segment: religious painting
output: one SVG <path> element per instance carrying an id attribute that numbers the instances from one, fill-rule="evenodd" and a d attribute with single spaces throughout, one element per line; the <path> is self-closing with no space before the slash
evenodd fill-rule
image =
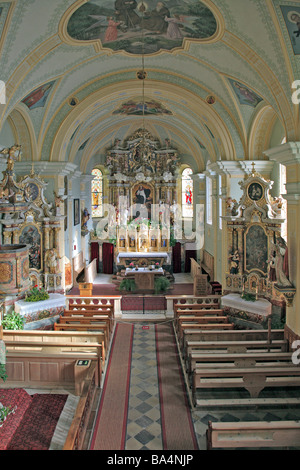
<path id="1" fill-rule="evenodd" d="M 188 2 L 180 0 L 171 0 L 160 2 L 153 0 L 147 0 L 147 2 L 132 0 L 94 0 L 79 7 L 70 18 L 67 27 L 67 31 L 70 37 L 78 40 L 87 41 L 99 39 L 104 48 L 109 48 L 115 51 L 124 51 L 134 54 L 142 54 L 142 43 L 144 54 L 151 54 L 163 50 L 170 50 L 183 46 L 184 39 L 200 40 L 212 37 L 217 32 L 217 22 L 211 10 L 202 2 L 198 0 L 192 0 Z"/>
<path id="2" fill-rule="evenodd" d="M 165 114 L 172 115 L 172 112 L 166 108 L 160 103 L 146 97 L 143 101 L 143 97 L 138 97 L 140 98 L 133 99 L 122 104 L 118 109 L 113 112 L 113 114 L 136 115 L 158 115 Z"/>
<path id="3" fill-rule="evenodd" d="M 80 217 L 79 204 L 79 199 L 74 199 L 74 226 L 78 225 L 80 221 Z"/>
<path id="4" fill-rule="evenodd" d="M 44 107 L 46 103 L 47 99 L 48 96 L 55 82 L 56 81 L 52 81 L 39 87 L 26 96 L 22 101 L 30 110 L 40 107 Z"/>
<path id="5" fill-rule="evenodd" d="M 267 274 L 268 264 L 267 262 L 268 258 L 268 238 L 262 226 L 254 224 L 250 226 L 245 235 L 245 267 L 248 272 L 254 270 L 264 272 L 262 273 Z"/>
<path id="6" fill-rule="evenodd" d="M 254 182 L 250 184 L 248 188 L 248 194 L 250 199 L 254 201 L 257 201 L 261 199 L 263 195 L 263 188 L 260 183 Z"/>
<path id="7" fill-rule="evenodd" d="M 262 98 L 249 88 L 243 84 L 235 80 L 228 78 L 229 81 L 241 105 L 248 105 L 254 108 L 262 101 Z"/>
<path id="8" fill-rule="evenodd" d="M 133 186 L 132 191 L 132 195 L 133 211 L 132 216 L 134 219 L 139 218 L 146 218 L 151 219 L 151 206 L 153 202 L 153 190 L 152 186 L 148 183 L 138 183 Z"/>
<path id="9" fill-rule="evenodd" d="M 292 46 L 294 54 L 296 55 L 300 54 L 300 7 L 295 6 L 291 5 L 292 6 L 280 6 L 288 32 Z"/>
<path id="10" fill-rule="evenodd" d="M 40 231 L 37 226 L 32 224 L 30 225 L 26 225 L 21 232 L 19 239 L 19 243 L 29 245 L 29 269 L 34 269 L 38 271 L 42 269 L 42 239 Z"/>

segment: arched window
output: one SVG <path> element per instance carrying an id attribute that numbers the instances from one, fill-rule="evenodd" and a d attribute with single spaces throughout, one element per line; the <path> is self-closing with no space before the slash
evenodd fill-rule
<path id="1" fill-rule="evenodd" d="M 187 168 L 183 170 L 182 175 L 182 217 L 187 218 L 192 218 L 193 216 L 193 181 L 191 177 L 193 173 L 193 172 L 191 168 Z"/>
<path id="2" fill-rule="evenodd" d="M 92 175 L 96 177 L 92 180 L 92 192 L 91 190 L 92 196 L 92 217 L 102 217 L 103 215 L 103 175 L 101 170 L 99 169 L 93 169 L 92 171 Z"/>

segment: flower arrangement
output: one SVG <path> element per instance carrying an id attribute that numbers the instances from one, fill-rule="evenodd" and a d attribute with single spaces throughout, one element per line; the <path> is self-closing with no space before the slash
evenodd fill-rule
<path id="1" fill-rule="evenodd" d="M 155 264 L 155 269 L 159 269 L 160 266 L 158 262 L 156 263 Z"/>
<path id="2" fill-rule="evenodd" d="M 131 269 L 132 268 L 133 269 L 134 268 L 134 264 L 132 261 L 129 265 Z"/>
<path id="3" fill-rule="evenodd" d="M 49 295 L 47 291 L 42 287 L 40 289 L 36 284 L 34 287 L 25 294 L 25 299 L 23 299 L 27 302 L 34 302 L 46 300 L 49 298 Z"/>

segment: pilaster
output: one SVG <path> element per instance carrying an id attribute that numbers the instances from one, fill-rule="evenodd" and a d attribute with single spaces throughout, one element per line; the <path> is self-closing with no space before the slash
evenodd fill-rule
<path id="1" fill-rule="evenodd" d="M 286 194 L 282 196 L 287 200 L 287 242 L 289 257 L 289 278 L 293 285 L 296 289 L 296 293 L 291 306 L 287 306 L 286 324 L 296 335 L 300 335 L 300 317 L 299 313 L 300 307 L 300 142 L 290 142 L 264 152 L 268 158 L 286 166 Z"/>

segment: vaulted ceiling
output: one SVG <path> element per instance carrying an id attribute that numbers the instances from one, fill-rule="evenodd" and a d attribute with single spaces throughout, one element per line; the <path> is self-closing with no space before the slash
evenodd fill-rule
<path id="1" fill-rule="evenodd" d="M 143 124 L 151 134 L 162 143 L 167 137 L 186 162 L 196 171 L 203 171 L 208 161 L 264 159 L 263 151 L 281 143 L 284 137 L 289 141 L 300 140 L 299 106 L 292 103 L 292 83 L 300 77 L 300 38 L 297 34 L 300 23 L 300 1 L 254 0 L 165 0 L 162 5 L 168 12 L 163 18 L 178 18 L 181 38 L 173 38 L 159 23 L 153 24 L 157 2 L 152 0 L 132 2 L 132 9 L 122 17 L 122 0 L 13 0 L 0 2 L 0 15 L 1 80 L 6 84 L 6 104 L 0 104 L 0 143 L 8 126 L 23 150 L 24 160 L 65 161 L 75 163 L 84 174 L 94 165 L 102 161 L 106 151 L 119 138 L 122 142 L 143 125 L 140 107 L 143 95 L 148 105 Z M 119 23 L 118 28 L 112 26 L 112 36 L 107 39 L 108 17 Z M 144 66 L 147 75 L 145 80 L 138 80 L 137 73 Z M 136 17 L 140 23 L 133 24 Z"/>

